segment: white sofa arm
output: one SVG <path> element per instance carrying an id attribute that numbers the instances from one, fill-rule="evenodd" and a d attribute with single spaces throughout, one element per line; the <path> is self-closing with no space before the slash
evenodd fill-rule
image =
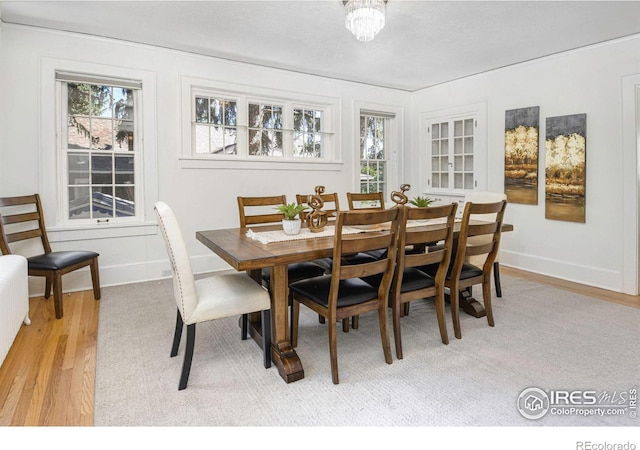
<path id="1" fill-rule="evenodd" d="M 0 365 L 2 364 L 23 322 L 27 325 L 30 325 L 29 312 L 28 275 L 27 262 L 25 257 L 17 255 L 2 255 L 0 258 Z"/>

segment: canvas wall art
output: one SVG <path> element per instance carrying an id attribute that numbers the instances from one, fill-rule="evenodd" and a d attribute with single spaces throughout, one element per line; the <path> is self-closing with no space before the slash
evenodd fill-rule
<path id="1" fill-rule="evenodd" d="M 538 170 L 539 148 L 539 106 L 508 110 L 505 114 L 505 192 L 509 203 L 531 204 L 538 205 Z"/>
<path id="2" fill-rule="evenodd" d="M 584 223 L 586 219 L 585 207 L 586 193 L 586 113 L 555 117 L 546 118 L 545 163 L 545 217 L 548 219 L 578 222 Z"/>

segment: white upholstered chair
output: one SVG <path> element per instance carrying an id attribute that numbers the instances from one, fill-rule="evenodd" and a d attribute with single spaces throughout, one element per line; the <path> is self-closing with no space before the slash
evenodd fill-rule
<path id="1" fill-rule="evenodd" d="M 492 203 L 507 199 L 506 194 L 497 192 L 481 191 L 471 191 L 465 195 L 465 202 L 480 203 Z M 496 297 L 502 297 L 499 267 L 500 253 L 499 249 L 493 264 L 493 274 L 496 292 Z M 479 267 L 482 267 L 487 255 L 478 255 L 469 257 L 468 263 Z M 491 236 L 476 236 L 468 238 L 468 243 L 473 244 L 483 244 L 491 240 Z M 491 221 L 495 220 L 495 214 L 488 214 L 484 215 L 474 215 L 470 219 Z"/>
<path id="2" fill-rule="evenodd" d="M 195 329 L 197 323 L 233 316 L 242 316 L 242 340 L 247 338 L 246 330 L 247 314 L 262 311 L 263 359 L 265 368 L 271 367 L 271 338 L 270 297 L 267 290 L 242 273 L 234 273 L 212 276 L 195 280 L 187 251 L 176 217 L 170 207 L 165 202 L 157 202 L 154 207 L 172 267 L 174 295 L 177 306 L 177 317 L 171 357 L 177 355 L 184 324 L 187 328 L 187 339 L 182 372 L 179 384 L 179 390 L 185 389 L 188 381 L 194 349 Z"/>

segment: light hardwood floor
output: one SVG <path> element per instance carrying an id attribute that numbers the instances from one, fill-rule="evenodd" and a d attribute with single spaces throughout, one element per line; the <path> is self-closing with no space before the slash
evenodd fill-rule
<path id="1" fill-rule="evenodd" d="M 51 299 L 36 298 L 30 299 L 30 311 L 31 325 L 22 327 L 0 370 L 0 426 L 14 425 L 21 426 L 93 426 L 97 328 L 100 301 L 94 301 L 91 290 L 64 295 L 64 317 L 56 321 Z M 640 297 L 621 294 L 505 267 L 501 267 L 501 273 L 551 285 L 574 292 L 640 309 Z"/>

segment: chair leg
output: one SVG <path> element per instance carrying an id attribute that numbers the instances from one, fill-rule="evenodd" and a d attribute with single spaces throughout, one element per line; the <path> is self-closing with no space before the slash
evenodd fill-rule
<path id="1" fill-rule="evenodd" d="M 450 288 L 450 299 L 452 319 L 454 330 L 454 334 L 457 339 L 461 339 L 460 317 L 459 312 L 459 298 L 462 294 L 459 289 L 457 284 Z"/>
<path id="2" fill-rule="evenodd" d="M 98 261 L 97 256 L 90 265 L 90 269 L 91 273 L 93 290 L 94 294 L 94 299 L 98 301 L 101 297 L 100 282 L 99 278 Z"/>
<path id="3" fill-rule="evenodd" d="M 398 302 L 393 304 L 392 309 L 393 323 L 394 339 L 395 343 L 396 355 L 398 359 L 403 359 L 402 343 L 401 338 L 401 323 L 400 319 L 403 314 L 404 310 L 404 304 Z"/>
<path id="4" fill-rule="evenodd" d="M 177 355 L 182 334 L 184 324 L 179 309 L 177 309 L 177 315 L 173 341 L 172 348 L 170 356 L 174 357 Z"/>
<path id="5" fill-rule="evenodd" d="M 193 355 L 195 338 L 196 324 L 191 324 L 187 326 L 187 335 L 186 348 L 181 376 L 179 384 L 179 390 L 184 390 L 187 386 Z"/>
<path id="6" fill-rule="evenodd" d="M 350 328 L 349 322 L 349 318 L 346 318 L 342 320 L 342 328 L 343 332 L 348 333 Z"/>
<path id="7" fill-rule="evenodd" d="M 62 279 L 61 275 L 57 272 L 55 272 L 53 277 L 53 285 L 55 314 L 57 319 L 61 319 L 63 316 L 63 300 L 62 283 Z"/>
<path id="8" fill-rule="evenodd" d="M 382 343 L 385 360 L 387 364 L 392 364 L 392 358 L 390 346 L 390 341 L 389 336 L 387 314 L 387 308 L 386 303 L 378 310 L 379 320 L 379 324 Z"/>
<path id="9" fill-rule="evenodd" d="M 330 355 L 331 365 L 332 378 L 333 384 L 339 384 L 338 368 L 337 353 L 337 328 L 335 318 L 332 320 L 328 320 L 329 336 Z"/>
<path id="10" fill-rule="evenodd" d="M 324 324 L 325 322 L 325 317 L 321 316 L 319 313 L 318 318 L 320 324 Z"/>
<path id="11" fill-rule="evenodd" d="M 498 263 L 497 261 L 493 263 L 493 269 L 494 277 L 496 292 L 496 296 L 500 298 L 502 297 L 500 278 L 499 267 L 499 261 Z"/>
<path id="12" fill-rule="evenodd" d="M 247 340 L 248 336 L 248 319 L 249 315 L 247 314 L 242 314 L 241 319 L 241 340 Z"/>
<path id="13" fill-rule="evenodd" d="M 52 283 L 52 278 L 54 277 L 48 276 L 46 277 L 45 278 L 45 287 L 44 298 L 47 299 L 50 297 L 51 293 Z"/>
<path id="14" fill-rule="evenodd" d="M 487 319 L 489 326 L 494 327 L 494 320 L 492 311 L 491 296 L 490 278 L 486 276 L 486 280 L 483 284 L 483 300 Z"/>
<path id="15" fill-rule="evenodd" d="M 440 292 L 440 294 L 435 296 L 435 302 L 437 317 L 438 322 L 441 336 L 442 343 L 446 345 L 449 343 L 445 317 L 445 309 L 444 292 Z"/>
<path id="16" fill-rule="evenodd" d="M 262 323 L 263 349 L 263 362 L 266 369 L 270 368 L 272 363 L 271 352 L 272 343 L 271 338 L 271 318 L 270 309 L 262 311 L 261 317 Z"/>

